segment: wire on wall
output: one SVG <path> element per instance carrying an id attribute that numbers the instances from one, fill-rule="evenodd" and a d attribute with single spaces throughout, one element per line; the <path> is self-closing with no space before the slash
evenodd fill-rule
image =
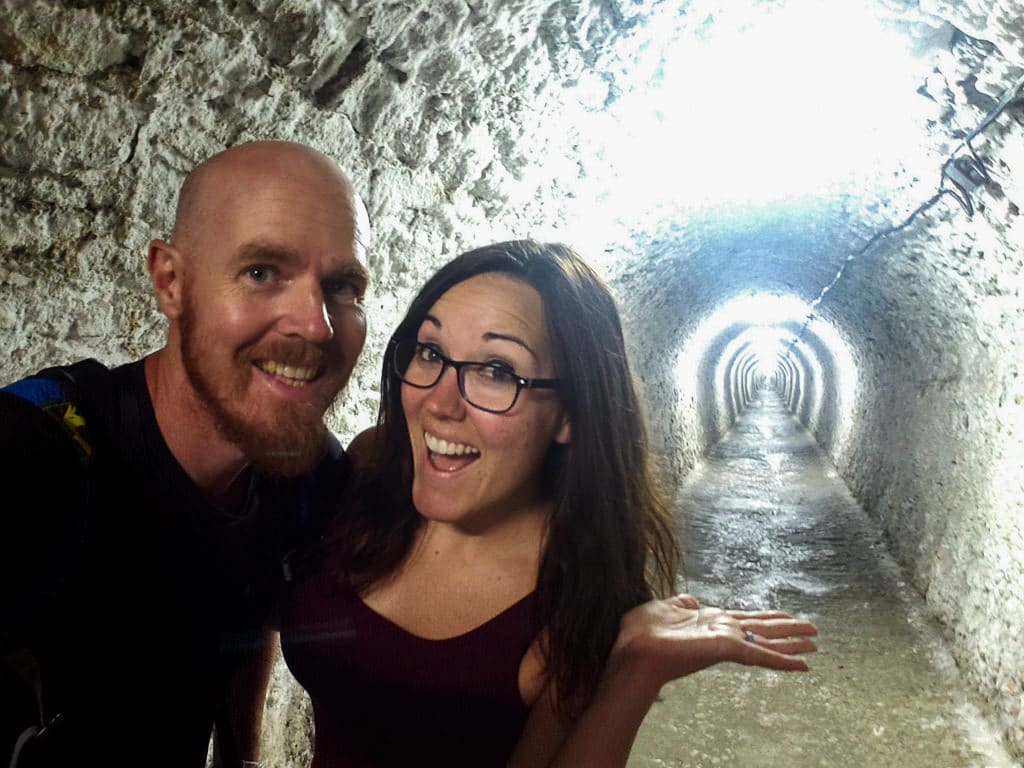
<path id="1" fill-rule="evenodd" d="M 814 312 L 825 296 L 841 279 L 850 263 L 866 253 L 883 238 L 907 228 L 920 214 L 934 206 L 946 195 L 956 200 L 970 219 L 973 215 L 975 208 L 972 196 L 977 190 L 990 183 L 992 179 L 984 162 L 972 145 L 972 141 L 989 127 L 1007 108 L 1016 103 L 1024 103 L 1024 73 L 1005 91 L 997 104 L 974 129 L 963 138 L 942 166 L 938 188 L 931 197 L 916 208 L 900 223 L 877 232 L 859 249 L 847 257 L 831 282 L 823 288 L 818 297 L 811 303 L 809 312 L 802 326 L 787 346 L 784 357 L 788 359 L 792 350 L 801 339 L 814 318 Z"/>

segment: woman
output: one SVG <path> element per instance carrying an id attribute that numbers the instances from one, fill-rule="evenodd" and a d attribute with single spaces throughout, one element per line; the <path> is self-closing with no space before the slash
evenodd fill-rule
<path id="1" fill-rule="evenodd" d="M 516 241 L 470 251 L 444 266 L 422 289 L 389 343 L 381 383 L 382 400 L 377 429 L 356 439 L 350 450 L 357 470 L 351 501 L 338 517 L 320 570 L 298 587 L 282 611 L 282 644 L 287 662 L 313 700 L 316 737 L 314 767 L 435 765 L 454 766 L 623 765 L 638 725 L 664 681 L 725 659 L 793 670 L 806 667 L 794 654 L 814 650 L 808 640 L 771 639 L 813 634 L 813 627 L 780 614 L 700 613 L 693 598 L 646 602 L 673 591 L 679 558 L 676 528 L 649 469 L 647 440 L 613 297 L 598 276 L 568 247 Z"/>

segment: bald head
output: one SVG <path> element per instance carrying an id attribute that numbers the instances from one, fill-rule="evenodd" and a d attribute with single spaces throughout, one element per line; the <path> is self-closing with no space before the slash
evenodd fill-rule
<path id="1" fill-rule="evenodd" d="M 248 462 L 282 475 L 310 470 L 326 445 L 323 414 L 349 378 L 365 341 L 366 323 L 362 300 L 370 278 L 364 264 L 369 230 L 364 206 L 347 178 L 332 160 L 307 146 L 284 142 L 261 142 L 233 147 L 203 162 L 187 178 L 181 190 L 171 244 L 157 239 L 150 243 L 148 263 L 158 305 L 169 321 L 165 346 L 147 360 L 147 381 L 161 383 L 153 402 L 169 445 L 176 442 L 175 456 L 193 465 L 189 475 L 201 481 L 212 434 L 218 437 L 222 458 Z M 205 418 L 206 431 L 178 426 Z"/>
<path id="2" fill-rule="evenodd" d="M 198 165 L 186 178 L 180 191 L 171 242 L 186 254 L 194 253 L 198 242 L 227 217 L 234 215 L 245 200 L 258 191 L 276 187 L 282 196 L 286 187 L 290 187 L 298 193 L 323 196 L 321 202 L 336 206 L 338 215 L 349 217 L 353 221 L 356 239 L 365 250 L 369 245 L 369 228 L 365 207 L 349 180 L 333 160 L 308 146 L 293 142 L 267 141 L 237 145 L 215 155 Z"/>

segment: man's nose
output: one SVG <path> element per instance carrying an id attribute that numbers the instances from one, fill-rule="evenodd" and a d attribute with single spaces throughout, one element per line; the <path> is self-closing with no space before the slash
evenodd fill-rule
<path id="1" fill-rule="evenodd" d="M 322 342 L 330 340 L 334 334 L 333 322 L 325 298 L 319 285 L 313 286 L 298 284 L 289 293 L 284 319 L 285 323 L 284 332 L 290 335 L 296 335 L 313 342 Z"/>

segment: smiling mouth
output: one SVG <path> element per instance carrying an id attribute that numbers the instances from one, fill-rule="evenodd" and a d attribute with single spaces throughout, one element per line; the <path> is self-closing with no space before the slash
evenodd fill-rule
<path id="1" fill-rule="evenodd" d="M 451 442 L 438 438 L 424 431 L 424 437 L 426 445 L 432 456 L 441 457 L 475 457 L 480 455 L 479 449 L 469 445 Z"/>
<path id="2" fill-rule="evenodd" d="M 305 367 L 288 365 L 271 360 L 254 361 L 255 366 L 265 373 L 286 384 L 293 387 L 300 387 L 315 379 L 319 370 L 315 367 Z"/>

